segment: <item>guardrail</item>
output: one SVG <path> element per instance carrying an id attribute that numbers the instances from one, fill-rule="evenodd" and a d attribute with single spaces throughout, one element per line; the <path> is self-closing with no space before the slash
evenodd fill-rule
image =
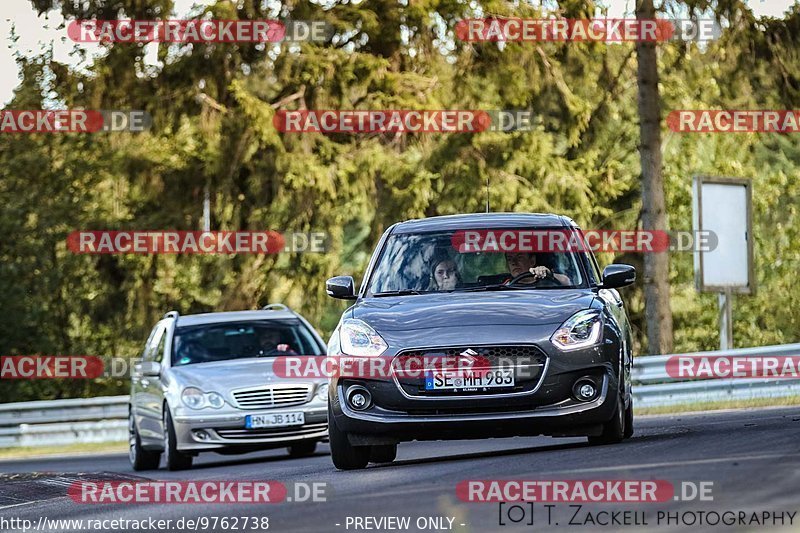
<path id="1" fill-rule="evenodd" d="M 128 405 L 129 396 L 120 396 L 24 402 L 0 404 L 0 447 L 34 446 L 54 446 L 81 443 L 108 442 L 126 441 L 128 437 L 127 427 Z"/>
<path id="2" fill-rule="evenodd" d="M 61 445 L 82 443 L 127 441 L 128 396 L 104 397 L 0 404 L 0 447 Z M 671 356 L 643 356 L 635 359 L 632 375 L 634 383 L 633 393 L 636 407 L 654 407 L 703 402 L 765 398 L 777 398 L 800 395 L 800 379 L 711 379 L 678 381 L 667 374 L 666 363 Z M 680 355 L 699 356 L 779 356 L 800 355 L 800 344 L 783 345 L 731 350 L 723 352 L 704 352 Z"/>
<path id="3" fill-rule="evenodd" d="M 766 398 L 779 398 L 800 395 L 800 379 L 778 378 L 756 378 L 706 379 L 678 380 L 668 375 L 665 364 L 672 355 L 664 356 L 645 356 L 636 358 L 632 372 L 634 398 L 636 407 L 657 407 L 693 403 Z M 783 356 L 800 355 L 800 343 L 783 345 L 747 348 L 721 351 L 689 353 L 680 355 L 713 357 L 722 355 L 735 357 L 756 356 Z"/>

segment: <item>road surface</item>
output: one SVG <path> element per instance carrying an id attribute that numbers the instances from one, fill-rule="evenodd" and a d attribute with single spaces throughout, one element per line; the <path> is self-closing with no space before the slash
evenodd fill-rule
<path id="1" fill-rule="evenodd" d="M 211 531 L 211 519 L 218 517 L 215 531 L 233 531 L 233 517 L 268 517 L 254 530 L 327 532 L 332 531 L 647 531 L 707 531 L 800 530 L 800 409 L 793 407 L 637 418 L 635 437 L 618 445 L 590 447 L 581 439 L 522 438 L 400 444 L 397 462 L 390 465 L 374 465 L 362 471 L 340 472 L 333 469 L 326 444 L 312 457 L 291 460 L 282 450 L 237 456 L 201 455 L 192 470 L 179 472 L 158 471 L 138 473 L 131 470 L 125 455 L 102 455 L 0 462 L 0 530 L 19 531 L 21 525 L 53 531 L 39 518 L 84 520 L 59 530 L 86 530 L 90 520 L 173 520 L 159 531 L 177 531 L 177 521 L 203 517 L 210 523 L 196 525 L 199 531 Z M 144 478 L 158 480 L 276 480 L 288 486 L 290 498 L 300 486 L 319 485 L 326 501 L 255 504 L 79 504 L 66 496 L 67 487 L 77 480 L 127 480 Z M 521 505 L 462 501 L 455 490 L 460 481 L 496 479 L 555 480 L 667 480 L 679 498 L 685 482 L 689 495 L 700 482 L 710 482 L 710 500 L 675 501 L 673 497 L 657 503 L 564 503 Z M 116 530 L 133 530 L 132 522 L 119 522 Z M 228 528 L 221 527 L 221 517 L 229 517 Z"/>

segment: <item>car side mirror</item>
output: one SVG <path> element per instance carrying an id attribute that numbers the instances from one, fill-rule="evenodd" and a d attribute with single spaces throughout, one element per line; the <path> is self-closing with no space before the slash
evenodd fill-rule
<path id="1" fill-rule="evenodd" d="M 162 367 L 160 363 L 152 361 L 147 361 L 139 364 L 139 370 L 142 376 L 149 377 L 159 377 L 161 373 Z"/>
<path id="2" fill-rule="evenodd" d="M 635 282 L 636 276 L 636 272 L 634 267 L 626 264 L 613 264 L 608 266 L 603 270 L 602 279 L 602 288 L 605 289 L 617 288 L 627 286 Z"/>
<path id="3" fill-rule="evenodd" d="M 327 295 L 337 299 L 352 300 L 356 299 L 354 285 L 354 281 L 352 276 L 337 276 L 326 280 L 326 291 Z"/>

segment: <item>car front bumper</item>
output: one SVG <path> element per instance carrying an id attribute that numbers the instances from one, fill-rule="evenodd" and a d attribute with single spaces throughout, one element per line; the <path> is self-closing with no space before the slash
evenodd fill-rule
<path id="1" fill-rule="evenodd" d="M 592 436 L 601 434 L 603 426 L 614 416 L 620 393 L 624 388 L 619 342 L 608 340 L 598 345 L 567 353 L 561 352 L 545 342 L 536 344 L 545 358 L 540 375 L 521 391 L 510 393 L 484 393 L 468 396 L 409 394 L 409 387 L 403 389 L 396 379 L 364 379 L 340 377 L 331 380 L 331 415 L 338 428 L 347 433 L 353 445 L 379 444 L 413 440 L 437 440 L 546 435 L 557 436 Z M 373 402 L 366 410 L 356 410 L 345 402 L 345 392 L 353 385 L 364 387 L 370 392 Z M 573 389 L 577 381 L 586 377 L 595 382 L 598 392 L 592 401 L 581 401 L 574 396 Z M 478 343 L 470 345 L 479 349 Z"/>
<path id="2" fill-rule="evenodd" d="M 402 441 L 421 440 L 475 439 L 497 437 L 548 435 L 553 436 L 578 436 L 599 435 L 602 431 L 602 425 L 613 417 L 618 399 L 618 391 L 611 384 L 610 376 L 605 376 L 598 397 L 590 402 L 563 401 L 556 404 L 506 410 L 482 410 L 478 407 L 461 413 L 438 414 L 434 413 L 414 414 L 382 410 L 378 413 L 354 410 L 346 404 L 341 389 L 332 405 L 332 411 L 337 427 L 348 433 L 352 444 L 357 445 L 398 443 Z"/>
<path id="3" fill-rule="evenodd" d="M 207 413 L 189 413 L 185 411 L 173 418 L 177 440 L 177 448 L 181 451 L 200 451 L 243 448 L 241 449 L 266 449 L 287 446 L 300 441 L 326 439 L 328 435 L 327 426 L 327 410 L 324 402 L 316 401 L 307 404 L 293 407 L 246 411 L 240 409 L 234 413 L 215 414 Z M 257 414 L 279 414 L 299 411 L 304 413 L 305 421 L 304 425 L 278 428 L 251 429 L 245 428 L 245 416 Z"/>

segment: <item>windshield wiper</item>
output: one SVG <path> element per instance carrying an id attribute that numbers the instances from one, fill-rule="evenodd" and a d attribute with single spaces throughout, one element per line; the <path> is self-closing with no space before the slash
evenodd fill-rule
<path id="1" fill-rule="evenodd" d="M 405 289 L 403 290 L 391 291 L 379 292 L 371 295 L 375 297 L 394 296 L 415 295 L 423 294 L 422 292 L 417 290 L 411 289 Z"/>
<path id="2" fill-rule="evenodd" d="M 516 285 L 498 284 L 492 284 L 494 285 L 489 285 L 474 287 L 469 287 L 460 289 L 456 289 L 457 292 L 473 292 L 492 291 L 515 290 L 527 287 L 520 287 Z"/>

